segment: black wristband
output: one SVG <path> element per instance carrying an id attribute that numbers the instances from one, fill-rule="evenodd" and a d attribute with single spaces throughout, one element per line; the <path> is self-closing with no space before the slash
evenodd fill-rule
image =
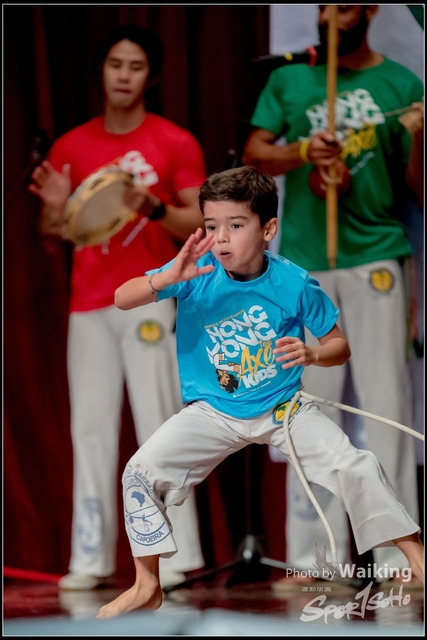
<path id="1" fill-rule="evenodd" d="M 164 203 L 160 203 L 157 207 L 155 207 L 151 215 L 149 216 L 150 220 L 158 220 L 163 218 L 166 214 L 166 207 Z"/>

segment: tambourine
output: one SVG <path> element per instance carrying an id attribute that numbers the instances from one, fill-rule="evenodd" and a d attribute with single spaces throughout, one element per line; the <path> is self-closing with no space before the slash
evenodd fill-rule
<path id="1" fill-rule="evenodd" d="M 65 211 L 63 228 L 61 234 L 63 238 L 71 241 L 78 246 L 91 246 L 104 243 L 117 233 L 129 222 L 136 218 L 136 212 L 125 205 L 123 201 L 123 196 L 127 187 L 132 184 L 132 176 L 118 168 L 110 167 L 93 174 L 84 180 L 68 200 Z"/>

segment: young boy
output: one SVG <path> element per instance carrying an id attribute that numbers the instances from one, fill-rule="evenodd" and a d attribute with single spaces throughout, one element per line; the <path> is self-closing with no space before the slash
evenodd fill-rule
<path id="1" fill-rule="evenodd" d="M 115 304 L 125 310 L 174 296 L 178 300 L 177 347 L 183 399 L 189 405 L 161 426 L 130 460 L 123 475 L 125 521 L 136 569 L 136 579 L 133 587 L 99 610 L 98 618 L 109 618 L 140 608 L 156 609 L 163 603 L 158 574 L 159 556 L 168 557 L 177 551 L 166 513 L 168 505 L 183 503 L 193 486 L 202 481 L 226 457 L 251 443 L 271 444 L 289 456 L 282 422 L 277 417 L 300 388 L 303 368 L 312 365 L 326 367 L 344 364 L 350 356 L 349 344 L 337 325 L 338 311 L 308 272 L 265 249 L 277 231 L 277 187 L 272 177 L 252 167 L 246 166 L 211 175 L 200 188 L 199 203 L 204 216 L 206 238 L 200 228 L 189 238 L 175 259 L 164 266 L 125 283 L 116 291 Z M 396 544 L 406 556 L 416 576 L 423 578 L 423 546 L 419 537 L 420 529 L 397 500 L 384 472 L 371 452 L 356 449 L 338 426 L 327 418 L 313 402 L 300 398 L 290 421 L 290 432 L 294 448 L 307 480 L 328 488 L 340 499 L 350 517 L 359 553 L 377 546 Z M 304 326 L 317 336 L 319 344 L 313 348 L 305 345 Z"/>

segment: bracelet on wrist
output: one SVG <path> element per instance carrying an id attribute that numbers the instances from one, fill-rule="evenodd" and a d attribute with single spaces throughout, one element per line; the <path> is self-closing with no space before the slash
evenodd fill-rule
<path id="1" fill-rule="evenodd" d="M 159 220 L 165 217 L 166 213 L 166 206 L 162 201 L 159 205 L 154 208 L 150 216 L 149 215 L 150 220 Z"/>
<path id="2" fill-rule="evenodd" d="M 148 280 L 148 283 L 151 289 L 153 295 L 156 295 L 157 298 L 159 291 L 153 287 L 152 280 L 154 276 L 154 274 L 150 276 Z"/>
<path id="3" fill-rule="evenodd" d="M 311 140 L 310 138 L 304 138 L 301 142 L 299 148 L 299 154 L 304 163 L 310 163 L 310 161 L 307 154 L 309 145 Z"/>

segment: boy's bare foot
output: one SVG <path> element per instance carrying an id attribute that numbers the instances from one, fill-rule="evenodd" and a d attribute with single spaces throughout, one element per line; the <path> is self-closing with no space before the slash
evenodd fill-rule
<path id="1" fill-rule="evenodd" d="M 123 593 L 111 602 L 103 606 L 99 611 L 97 617 L 99 619 L 107 619 L 128 613 L 137 609 L 158 609 L 162 603 L 162 590 L 159 583 L 155 585 L 154 581 L 150 583 L 142 585 L 135 584 L 128 590 Z"/>

